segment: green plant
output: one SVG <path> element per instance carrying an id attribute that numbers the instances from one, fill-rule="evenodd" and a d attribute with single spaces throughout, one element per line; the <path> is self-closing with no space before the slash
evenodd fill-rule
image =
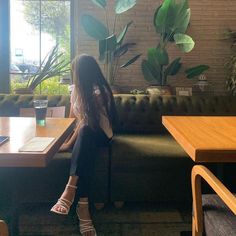
<path id="1" fill-rule="evenodd" d="M 167 77 L 176 75 L 179 71 L 182 65 L 180 57 L 175 59 L 170 63 L 169 57 L 167 49 L 170 44 L 175 43 L 178 48 L 182 51 L 187 53 L 193 49 L 195 44 L 192 38 L 186 34 L 187 29 L 189 25 L 190 19 L 190 9 L 188 6 L 188 0 L 182 0 L 178 1 L 174 0 L 164 0 L 162 4 L 157 9 L 154 15 L 154 24 L 156 31 L 159 36 L 159 40 L 158 44 L 156 48 L 149 48 L 147 52 L 147 60 L 142 60 L 142 69 L 144 77 L 147 81 L 155 81 L 155 84 L 163 86 L 167 84 Z"/>
<path id="2" fill-rule="evenodd" d="M 40 86 L 36 87 L 34 91 L 34 94 L 39 94 L 56 95 L 69 95 L 68 85 L 60 85 L 58 81 L 59 81 L 59 77 L 56 76 L 42 82 Z M 14 93 L 14 90 L 22 88 L 22 86 L 26 86 L 26 81 L 25 83 L 19 82 L 16 80 L 11 80 L 11 92 Z"/>
<path id="3" fill-rule="evenodd" d="M 105 16 L 105 24 L 91 15 L 84 14 L 81 19 L 82 25 L 86 33 L 93 38 L 98 41 L 99 47 L 99 58 L 100 62 L 104 64 L 104 66 L 106 77 L 110 85 L 114 85 L 117 72 L 119 68 L 123 68 L 127 67 L 135 62 L 139 58 L 141 54 L 136 55 L 120 66 L 120 61 L 121 57 L 127 53 L 131 47 L 135 46 L 135 43 L 124 43 L 125 36 L 129 28 L 132 24 L 132 21 L 125 25 L 122 31 L 119 33 L 116 32 L 116 26 L 118 17 L 123 13 L 134 7 L 136 4 L 136 0 L 117 0 L 115 5 L 114 14 L 111 14 L 109 9 L 107 7 L 107 0 L 92 0 L 93 3 L 104 10 Z M 111 21 L 107 15 L 115 15 L 114 23 L 110 24 Z"/>
<path id="4" fill-rule="evenodd" d="M 31 76 L 28 80 L 26 87 L 33 91 L 40 84 L 47 79 L 57 76 L 62 75 L 69 72 L 70 68 L 68 66 L 70 62 L 65 62 L 63 58 L 63 53 L 58 52 L 58 45 L 56 45 L 43 60 L 40 67 L 36 73 Z"/>
<path id="5" fill-rule="evenodd" d="M 229 29 L 225 35 L 227 37 L 223 38 L 226 39 L 231 40 L 231 55 L 229 59 L 225 64 L 225 67 L 227 71 L 227 78 L 226 83 L 227 89 L 230 93 L 231 95 L 235 95 L 236 93 L 236 53 L 235 49 L 236 45 L 236 31 L 233 31 Z"/>
<path id="6" fill-rule="evenodd" d="M 185 71 L 187 78 L 190 79 L 200 76 L 202 73 L 210 68 L 208 65 L 200 65 L 193 67 L 186 70 Z"/>

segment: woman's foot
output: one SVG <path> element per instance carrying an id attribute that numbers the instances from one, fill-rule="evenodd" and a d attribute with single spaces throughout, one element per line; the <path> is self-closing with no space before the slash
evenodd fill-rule
<path id="1" fill-rule="evenodd" d="M 73 185 L 67 184 L 65 189 L 60 198 L 59 198 L 57 202 L 51 209 L 52 212 L 63 215 L 68 215 L 70 208 L 73 203 L 75 195 L 75 192 L 77 188 L 78 187 Z"/>
<path id="2" fill-rule="evenodd" d="M 90 214 L 89 209 L 88 201 L 79 201 L 76 210 L 79 221 L 80 227 L 80 232 L 82 236 L 97 236 L 96 231 L 93 225 Z"/>

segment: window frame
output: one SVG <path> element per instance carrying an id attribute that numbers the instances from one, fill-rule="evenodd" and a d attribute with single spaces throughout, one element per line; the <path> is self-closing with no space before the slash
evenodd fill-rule
<path id="1" fill-rule="evenodd" d="M 0 0 L 0 93 L 5 93 L 9 94 L 11 89 L 10 86 L 10 62 L 11 58 L 10 53 L 10 0 Z M 74 4 L 75 4 L 74 0 L 65 0 L 70 2 L 70 29 L 71 27 L 70 34 L 70 57 L 73 58 L 75 54 L 74 35 Z M 59 0 L 53 0 L 56 1 L 61 1 Z M 42 1 L 44 0 L 40 0 L 38 1 Z"/>

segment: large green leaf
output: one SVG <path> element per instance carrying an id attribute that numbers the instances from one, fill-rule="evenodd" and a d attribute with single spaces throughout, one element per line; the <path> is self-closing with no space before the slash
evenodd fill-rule
<path id="1" fill-rule="evenodd" d="M 159 66 L 158 56 L 157 49 L 155 48 L 148 48 L 147 53 L 148 58 L 148 62 L 153 66 L 155 67 L 158 66 L 159 68 L 160 64 Z"/>
<path id="2" fill-rule="evenodd" d="M 115 10 L 116 14 L 120 14 L 127 11 L 132 8 L 136 5 L 136 0 L 116 0 Z"/>
<path id="3" fill-rule="evenodd" d="M 134 47 L 132 46 L 136 45 L 136 43 L 128 43 L 124 44 L 115 50 L 114 55 L 116 57 L 120 57 L 126 53 L 127 51 L 128 53 L 129 48 Z"/>
<path id="4" fill-rule="evenodd" d="M 124 38 L 129 27 L 133 22 L 134 21 L 130 21 L 124 28 L 120 34 L 117 38 L 117 42 L 118 44 L 122 44 Z"/>
<path id="5" fill-rule="evenodd" d="M 185 72 L 186 74 L 188 79 L 191 79 L 202 74 L 202 73 L 210 68 L 208 65 L 198 65 L 198 66 L 191 68 L 187 69 Z"/>
<path id="6" fill-rule="evenodd" d="M 182 34 L 186 33 L 187 29 L 189 25 L 191 13 L 190 9 L 183 9 L 177 16 L 177 18 L 175 28 L 175 33 L 182 33 Z"/>
<path id="7" fill-rule="evenodd" d="M 157 51 L 157 55 L 158 61 L 160 65 L 168 65 L 169 63 L 169 57 L 167 52 L 165 48 L 161 48 L 160 46 L 156 49 Z"/>
<path id="8" fill-rule="evenodd" d="M 189 52 L 194 48 L 195 44 L 195 43 L 191 37 L 185 34 L 175 34 L 174 37 L 175 42 L 178 47 L 184 52 Z"/>
<path id="9" fill-rule="evenodd" d="M 162 7 L 158 8 L 154 16 L 155 18 L 154 20 L 157 32 L 162 34 L 163 33 L 166 31 L 166 23 L 168 15 L 168 12 L 171 4 L 173 0 L 165 0 L 161 6 Z"/>
<path id="10" fill-rule="evenodd" d="M 102 8 L 105 8 L 107 4 L 107 1 L 105 0 L 91 0 L 93 3 Z"/>
<path id="11" fill-rule="evenodd" d="M 180 63 L 181 58 L 176 58 L 176 59 L 172 61 L 170 65 L 166 68 L 165 73 L 165 75 L 166 77 L 170 75 L 172 76 L 176 75 L 179 71 L 182 65 L 182 63 Z"/>
<path id="12" fill-rule="evenodd" d="M 161 85 L 161 78 L 160 74 L 161 74 L 159 70 L 158 72 L 158 69 L 152 66 L 147 60 L 143 60 L 141 65 L 143 74 L 145 79 L 145 80 L 150 81 L 157 81 L 159 85 L 160 83 Z"/>
<path id="13" fill-rule="evenodd" d="M 105 52 L 110 51 L 114 51 L 116 48 L 117 43 L 116 40 L 116 34 L 115 36 L 114 34 L 110 36 L 103 40 L 100 40 L 99 43 L 99 51 L 100 55 L 103 55 Z"/>
<path id="14" fill-rule="evenodd" d="M 154 24 L 156 27 L 157 32 L 161 34 L 164 39 L 168 39 L 168 41 L 172 41 L 173 37 L 172 36 L 176 33 L 185 33 L 189 24 L 190 18 L 190 10 L 188 7 L 188 0 L 182 0 L 177 2 L 174 0 L 167 0 L 169 1 L 164 1 L 164 2 L 161 7 L 157 8 L 157 9 L 154 15 Z"/>
<path id="15" fill-rule="evenodd" d="M 88 15 L 83 15 L 81 18 L 81 22 L 84 29 L 87 34 L 97 40 L 102 40 L 108 37 L 109 35 L 109 31 L 104 24 L 92 16 Z"/>
<path id="16" fill-rule="evenodd" d="M 120 68 L 124 68 L 127 67 L 132 64 L 136 61 L 138 60 L 138 58 L 143 54 L 139 54 L 135 56 L 127 61 L 127 62 L 120 66 Z"/>

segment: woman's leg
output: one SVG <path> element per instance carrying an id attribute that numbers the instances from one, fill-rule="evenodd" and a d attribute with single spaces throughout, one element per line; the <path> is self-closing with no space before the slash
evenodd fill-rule
<path id="1" fill-rule="evenodd" d="M 70 176 L 66 186 L 63 193 L 62 194 L 60 198 L 61 199 L 65 199 L 69 201 L 69 202 L 73 202 L 74 196 L 75 198 L 76 188 L 72 187 L 73 186 L 77 186 L 78 178 L 78 176 Z M 67 213 L 66 212 L 65 206 L 64 208 L 60 203 L 59 201 L 56 205 L 54 205 L 53 209 L 54 209 L 59 212 L 63 213 Z"/>
<path id="2" fill-rule="evenodd" d="M 93 225 L 90 214 L 88 201 L 89 195 L 89 191 L 92 177 L 94 169 L 94 166 L 97 154 L 97 148 L 109 140 L 106 136 L 102 130 L 94 131 L 89 126 L 84 126 L 80 131 L 78 137 L 81 137 L 76 140 L 75 147 L 73 151 L 71 164 L 71 168 L 70 175 L 79 175 L 78 184 L 78 190 L 79 200 L 77 208 L 77 213 L 80 220 L 80 230 L 83 236 L 92 236 L 97 235 Z"/>
<path id="3" fill-rule="evenodd" d="M 78 166 L 85 166 L 87 165 L 89 169 L 90 167 L 91 166 L 86 163 L 85 163 L 88 155 L 87 154 L 87 150 L 90 145 L 89 144 L 89 138 L 92 134 L 88 135 L 89 134 L 90 130 L 87 126 L 83 126 L 79 131 L 76 141 L 73 147 L 72 154 L 71 163 L 70 176 L 67 184 L 64 190 L 64 191 L 56 204 L 52 207 L 51 211 L 52 211 L 59 214 L 68 214 L 69 209 L 74 199 L 77 186 L 79 169 Z M 86 180 L 84 181 L 80 181 L 82 184 L 82 192 L 86 193 L 87 196 L 87 185 L 86 181 L 88 178 L 84 177 L 83 172 L 85 171 L 82 171 L 82 180 L 83 178 Z"/>

